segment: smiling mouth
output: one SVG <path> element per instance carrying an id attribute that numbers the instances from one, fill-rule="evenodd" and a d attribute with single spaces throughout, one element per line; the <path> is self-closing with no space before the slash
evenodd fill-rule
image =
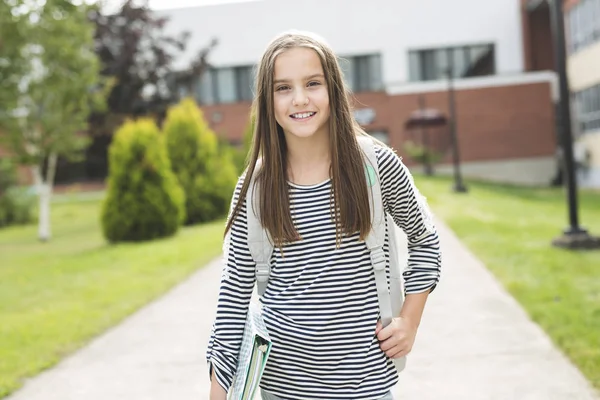
<path id="1" fill-rule="evenodd" d="M 305 120 L 310 118 L 316 114 L 316 112 L 305 112 L 303 113 L 298 113 L 290 115 L 290 117 L 296 120 Z"/>

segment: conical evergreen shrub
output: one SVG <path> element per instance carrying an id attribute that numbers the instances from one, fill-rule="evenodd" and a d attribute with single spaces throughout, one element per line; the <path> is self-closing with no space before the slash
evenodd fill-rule
<path id="1" fill-rule="evenodd" d="M 204 118 L 202 112 L 193 99 L 187 98 L 169 109 L 163 128 L 166 140 L 167 148 L 172 168 L 186 194 L 186 224 L 194 224 L 213 220 L 226 214 L 237 179 L 237 174 L 235 166 L 228 151 L 220 151 L 217 136 L 210 128 Z"/>
<path id="2" fill-rule="evenodd" d="M 103 203 L 101 219 L 104 236 L 111 242 L 134 241 L 141 241 L 170 236 L 177 232 L 185 218 L 185 195 L 172 171 L 164 143 L 164 138 L 155 123 L 149 119 L 142 119 L 137 121 L 127 121 L 117 131 L 109 149 L 109 171 L 107 195 Z"/>

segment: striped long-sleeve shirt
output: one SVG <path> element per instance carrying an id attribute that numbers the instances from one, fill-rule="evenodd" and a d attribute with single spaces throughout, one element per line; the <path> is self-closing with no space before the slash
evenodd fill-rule
<path id="1" fill-rule="evenodd" d="M 270 279 L 265 293 L 261 298 L 265 322 L 274 344 L 261 383 L 262 388 L 284 399 L 377 399 L 384 395 L 398 380 L 394 365 L 380 348 L 375 332 L 379 311 L 374 274 L 368 249 L 357 233 L 344 236 L 340 248 L 336 247 L 335 227 L 331 217 L 331 180 L 310 186 L 289 185 L 292 217 L 303 240 L 284 246 L 285 259 L 280 249 L 274 250 Z M 411 174 L 396 154 L 389 148 L 376 146 L 385 209 L 407 235 L 409 255 L 408 264 L 403 274 L 406 294 L 433 290 L 440 277 L 441 260 L 439 240 L 426 202 L 415 187 Z M 207 359 L 219 383 L 228 390 L 236 370 L 237 358 L 248 308 L 255 282 L 255 264 L 250 255 L 247 240 L 246 200 L 234 223 L 225 250 L 225 265 L 221 280 L 215 321 L 207 352 Z M 238 202 L 241 179 L 234 194 L 232 205 Z M 384 249 L 387 255 L 389 245 L 387 237 Z"/>

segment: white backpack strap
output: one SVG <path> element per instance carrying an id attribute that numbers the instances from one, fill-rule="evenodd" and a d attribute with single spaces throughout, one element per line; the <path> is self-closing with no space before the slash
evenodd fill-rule
<path id="1" fill-rule="evenodd" d="M 387 215 L 383 207 L 383 200 L 377 160 L 373 140 L 367 136 L 357 136 L 358 141 L 366 157 L 366 172 L 369 185 L 371 189 L 370 204 L 372 216 L 372 229 L 366 238 L 366 244 L 371 253 L 371 258 L 374 270 L 380 312 L 381 322 L 384 327 L 390 324 L 393 318 L 399 315 L 403 303 L 402 282 L 402 277 L 398 254 L 395 230 L 395 224 L 391 216 Z M 390 289 L 388 292 L 388 283 L 385 270 L 385 255 L 383 249 L 387 225 L 389 240 L 390 277 Z M 396 370 L 400 373 L 406 366 L 406 356 L 393 360 Z"/>
<path id="2" fill-rule="evenodd" d="M 259 191 L 256 187 L 256 179 L 252 177 L 248 191 L 247 202 L 248 243 L 251 255 L 256 264 L 255 271 L 258 295 L 262 296 L 266 290 L 270 273 L 270 260 L 274 247 L 269 238 L 267 230 L 264 229 L 260 221 L 260 204 Z"/>
<path id="3" fill-rule="evenodd" d="M 370 253 L 375 276 L 381 320 L 384 327 L 390 323 L 393 317 L 385 267 L 386 263 L 385 255 L 383 247 L 385 241 L 386 221 L 379 179 L 377 160 L 373 143 L 370 137 L 359 136 L 358 140 L 366 157 L 366 163 L 365 163 L 367 179 L 371 190 L 370 202 L 372 229 L 366 238 L 366 243 Z"/>
<path id="4" fill-rule="evenodd" d="M 389 241 L 390 276 L 390 287 L 392 316 L 399 316 L 404 300 L 402 270 L 400 266 L 400 259 L 398 249 L 398 241 L 396 235 L 396 226 L 393 218 L 389 215 L 387 215 L 387 222 Z"/>

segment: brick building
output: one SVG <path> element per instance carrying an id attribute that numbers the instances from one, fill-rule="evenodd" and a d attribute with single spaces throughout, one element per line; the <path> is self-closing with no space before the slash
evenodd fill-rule
<path id="1" fill-rule="evenodd" d="M 419 108 L 419 102 L 448 113 L 447 68 L 453 62 L 456 94 L 457 128 L 464 174 L 468 176 L 528 184 L 549 184 L 557 174 L 556 151 L 557 146 L 554 109 L 558 94 L 552 59 L 550 36 L 538 27 L 537 14 L 532 15 L 522 0 L 425 0 L 414 2 L 391 0 L 306 0 L 300 3 L 289 0 L 261 0 L 254 1 L 159 11 L 171 19 L 166 28 L 174 33 L 185 29 L 192 33 L 189 54 L 179 60 L 182 67 L 195 52 L 212 37 L 218 38 L 219 44 L 210 57 L 213 68 L 198 82 L 195 96 L 214 130 L 234 143 L 239 142 L 247 123 L 256 63 L 265 46 L 275 34 L 291 28 L 313 31 L 324 37 L 339 55 L 348 82 L 354 93 L 356 116 L 368 132 L 391 144 L 411 163 L 403 148 L 406 138 L 417 139 L 417 134 L 404 128 L 409 114 Z M 429 135 L 444 145 L 440 150 L 448 150 L 448 129 L 435 129 Z M 448 153 L 439 171 L 450 171 L 451 160 Z"/>
<path id="2" fill-rule="evenodd" d="M 600 188 L 600 0 L 569 0 L 565 6 L 566 28 L 569 37 L 567 41 L 568 61 L 568 71 L 574 109 L 574 132 L 577 139 L 576 144 L 576 153 L 584 166 L 579 170 L 578 179 L 582 187 L 589 187 Z"/>
<path id="3" fill-rule="evenodd" d="M 565 28 L 567 55 L 567 66 L 571 95 L 572 117 L 572 132 L 575 142 L 574 150 L 576 161 L 579 165 L 577 173 L 579 186 L 600 188 L 600 0 L 564 0 Z M 525 64 L 528 69 L 548 69 L 552 67 L 554 54 L 551 45 L 551 32 L 549 6 L 546 1 L 536 0 L 522 0 L 524 11 L 524 29 L 530 35 L 526 44 L 526 53 L 530 55 Z"/>
<path id="4" fill-rule="evenodd" d="M 185 30 L 192 33 L 187 51 L 176 63 L 185 68 L 196 52 L 214 37 L 220 42 L 209 57 L 212 67 L 197 84 L 193 96 L 197 99 L 213 129 L 233 143 L 239 143 L 248 122 L 248 113 L 253 93 L 254 67 L 269 40 L 277 33 L 292 28 L 313 31 L 325 37 L 340 57 L 345 76 L 355 95 L 355 115 L 368 132 L 389 143 L 411 164 L 403 146 L 406 140 L 417 138 L 419 133 L 405 129 L 405 123 L 410 113 L 419 108 L 419 101 L 448 114 L 447 68 L 452 61 L 457 113 L 456 125 L 465 176 L 527 184 L 548 184 L 556 177 L 558 168 L 555 107 L 558 99 L 548 7 L 545 0 L 414 0 L 306 0 L 300 3 L 289 0 L 255 0 L 189 8 L 156 11 L 171 18 L 165 27 L 168 33 L 178 34 Z M 590 66 L 588 53 L 600 54 L 599 43 L 590 45 L 589 35 L 579 34 L 573 23 L 586 13 L 577 12 L 577 1 L 566 1 L 567 35 L 576 35 L 585 45 L 573 43 L 569 66 L 576 99 L 599 99 L 587 108 L 600 108 L 600 99 L 589 94 L 599 92 L 590 77 L 600 69 Z M 441 150 L 448 150 L 448 129 L 437 129 L 428 133 Z M 597 111 L 582 114 L 574 113 L 574 122 L 584 118 L 586 129 L 597 125 Z M 589 148 L 600 148 L 599 135 L 585 133 L 579 141 Z M 600 156 L 594 156 L 593 166 L 583 178 L 593 183 L 600 171 Z M 451 157 L 447 154 L 438 171 L 451 172 Z M 597 4 L 600 0 L 580 0 L 581 5 L 587 2 Z"/>

